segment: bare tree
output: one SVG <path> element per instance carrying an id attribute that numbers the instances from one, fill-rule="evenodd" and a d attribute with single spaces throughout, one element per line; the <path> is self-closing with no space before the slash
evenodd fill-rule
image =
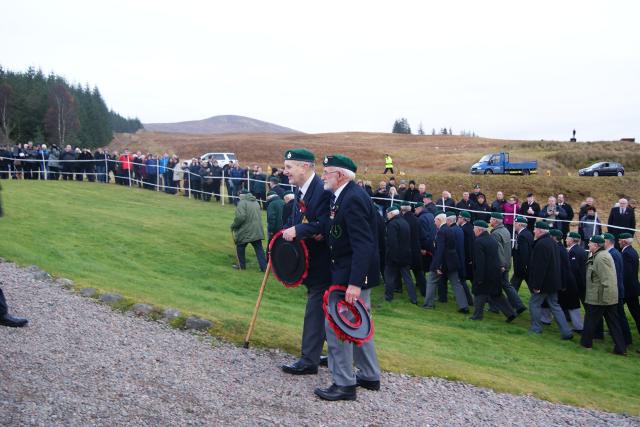
<path id="1" fill-rule="evenodd" d="M 49 107 L 46 114 L 45 121 L 45 128 L 47 133 L 52 140 L 62 146 L 66 144 L 67 138 L 73 134 L 79 127 L 79 120 L 77 114 L 76 102 L 74 98 L 63 84 L 59 83 L 53 86 L 49 93 Z"/>
<path id="2" fill-rule="evenodd" d="M 10 134 L 13 129 L 9 116 L 9 100 L 14 92 L 10 84 L 5 83 L 0 86 L 0 129 L 2 133 L 0 141 L 4 140 L 8 142 L 10 141 Z"/>

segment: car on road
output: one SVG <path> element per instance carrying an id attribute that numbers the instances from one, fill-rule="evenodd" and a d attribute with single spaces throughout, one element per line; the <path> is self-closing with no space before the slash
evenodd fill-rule
<path id="1" fill-rule="evenodd" d="M 610 162 L 607 161 L 603 162 L 598 162 L 586 168 L 580 169 L 578 172 L 579 176 L 623 176 L 625 172 L 624 168 L 622 164 L 617 162 Z"/>

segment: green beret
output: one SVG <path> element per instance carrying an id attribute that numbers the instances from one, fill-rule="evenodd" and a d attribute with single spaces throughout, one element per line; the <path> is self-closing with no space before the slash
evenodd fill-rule
<path id="1" fill-rule="evenodd" d="M 424 192 L 426 193 L 423 193 L 422 197 L 425 198 L 432 198 L 432 194 L 428 192 Z"/>
<path id="2" fill-rule="evenodd" d="M 614 241 L 615 240 L 615 236 L 613 234 L 609 233 L 605 233 L 603 234 L 602 235 L 603 239 L 606 240 Z"/>
<path id="3" fill-rule="evenodd" d="M 289 195 L 294 195 L 294 192 L 290 190 L 288 190 L 283 193 L 283 197 Z"/>
<path id="4" fill-rule="evenodd" d="M 473 222 L 473 225 L 477 227 L 487 229 L 488 227 L 488 225 L 486 221 L 482 220 L 477 220 Z"/>
<path id="5" fill-rule="evenodd" d="M 568 237 L 576 239 L 581 239 L 581 237 L 579 233 L 574 231 L 568 233 Z"/>
<path id="6" fill-rule="evenodd" d="M 491 218 L 500 219 L 498 220 L 503 220 L 503 214 L 499 212 L 492 212 L 491 214 Z"/>
<path id="7" fill-rule="evenodd" d="M 434 216 L 434 217 L 439 215 L 441 214 L 445 214 L 445 212 L 443 210 L 439 209 L 440 210 L 436 210 Z"/>
<path id="8" fill-rule="evenodd" d="M 460 216 L 464 218 L 470 219 L 471 218 L 471 214 L 468 211 L 464 210 L 460 212 Z"/>
<path id="9" fill-rule="evenodd" d="M 549 225 L 547 222 L 543 221 L 537 221 L 535 224 L 535 228 L 536 228 L 544 230 L 549 230 Z"/>
<path id="10" fill-rule="evenodd" d="M 267 192 L 266 195 L 267 197 L 271 196 L 278 195 L 275 191 L 271 190 Z"/>
<path id="11" fill-rule="evenodd" d="M 451 211 L 447 211 L 446 214 L 447 218 L 450 217 L 457 217 L 457 213 L 456 212 L 449 210 Z"/>
<path id="12" fill-rule="evenodd" d="M 412 203 L 410 201 L 404 200 L 401 202 L 401 206 L 411 206 Z"/>
<path id="13" fill-rule="evenodd" d="M 589 241 L 592 242 L 600 244 L 604 244 L 604 240 L 603 236 L 599 235 L 595 235 L 591 237 Z"/>
<path id="14" fill-rule="evenodd" d="M 338 167 L 347 169 L 355 173 L 357 171 L 357 167 L 355 163 L 348 157 L 338 154 L 333 155 L 327 155 L 324 157 L 323 166 Z"/>
<path id="15" fill-rule="evenodd" d="M 549 234 L 550 234 L 555 237 L 563 237 L 563 232 L 560 230 L 553 228 L 555 229 L 551 229 Z"/>
<path id="16" fill-rule="evenodd" d="M 630 233 L 625 232 L 618 235 L 618 238 L 621 239 L 629 239 L 633 237 Z"/>
<path id="17" fill-rule="evenodd" d="M 400 207 L 396 205 L 392 205 L 386 208 L 386 213 L 392 212 L 393 211 L 397 211 L 399 212 Z"/>
<path id="18" fill-rule="evenodd" d="M 286 151 L 284 157 L 285 160 L 292 160 L 308 162 L 314 162 L 315 158 L 314 154 L 310 151 L 301 147 L 300 149 L 291 149 Z"/>
<path id="19" fill-rule="evenodd" d="M 526 218 L 522 216 L 517 216 L 515 220 L 516 223 L 520 223 L 527 224 L 528 222 Z"/>
<path id="20" fill-rule="evenodd" d="M 280 178 L 278 176 L 272 175 L 274 176 L 270 176 L 269 179 L 270 182 L 278 183 L 280 182 Z"/>
<path id="21" fill-rule="evenodd" d="M 420 201 L 416 202 L 414 202 L 415 207 L 423 207 L 424 205 L 424 203 Z"/>

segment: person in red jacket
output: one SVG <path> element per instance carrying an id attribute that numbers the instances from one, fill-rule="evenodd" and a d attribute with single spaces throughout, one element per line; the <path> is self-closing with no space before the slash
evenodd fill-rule
<path id="1" fill-rule="evenodd" d="M 129 179 L 131 178 L 133 157 L 130 153 L 128 149 L 125 149 L 124 153 L 118 158 L 119 164 L 119 168 L 122 172 L 122 177 L 121 182 L 125 185 L 130 185 Z"/>

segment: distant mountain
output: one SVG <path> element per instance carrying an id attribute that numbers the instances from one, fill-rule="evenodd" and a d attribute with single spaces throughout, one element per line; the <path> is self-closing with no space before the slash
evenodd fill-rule
<path id="1" fill-rule="evenodd" d="M 191 134 L 217 134 L 240 133 L 301 133 L 301 132 L 274 124 L 246 117 L 233 115 L 220 115 L 201 120 L 172 123 L 155 123 L 143 124 L 145 130 L 155 132 Z"/>

